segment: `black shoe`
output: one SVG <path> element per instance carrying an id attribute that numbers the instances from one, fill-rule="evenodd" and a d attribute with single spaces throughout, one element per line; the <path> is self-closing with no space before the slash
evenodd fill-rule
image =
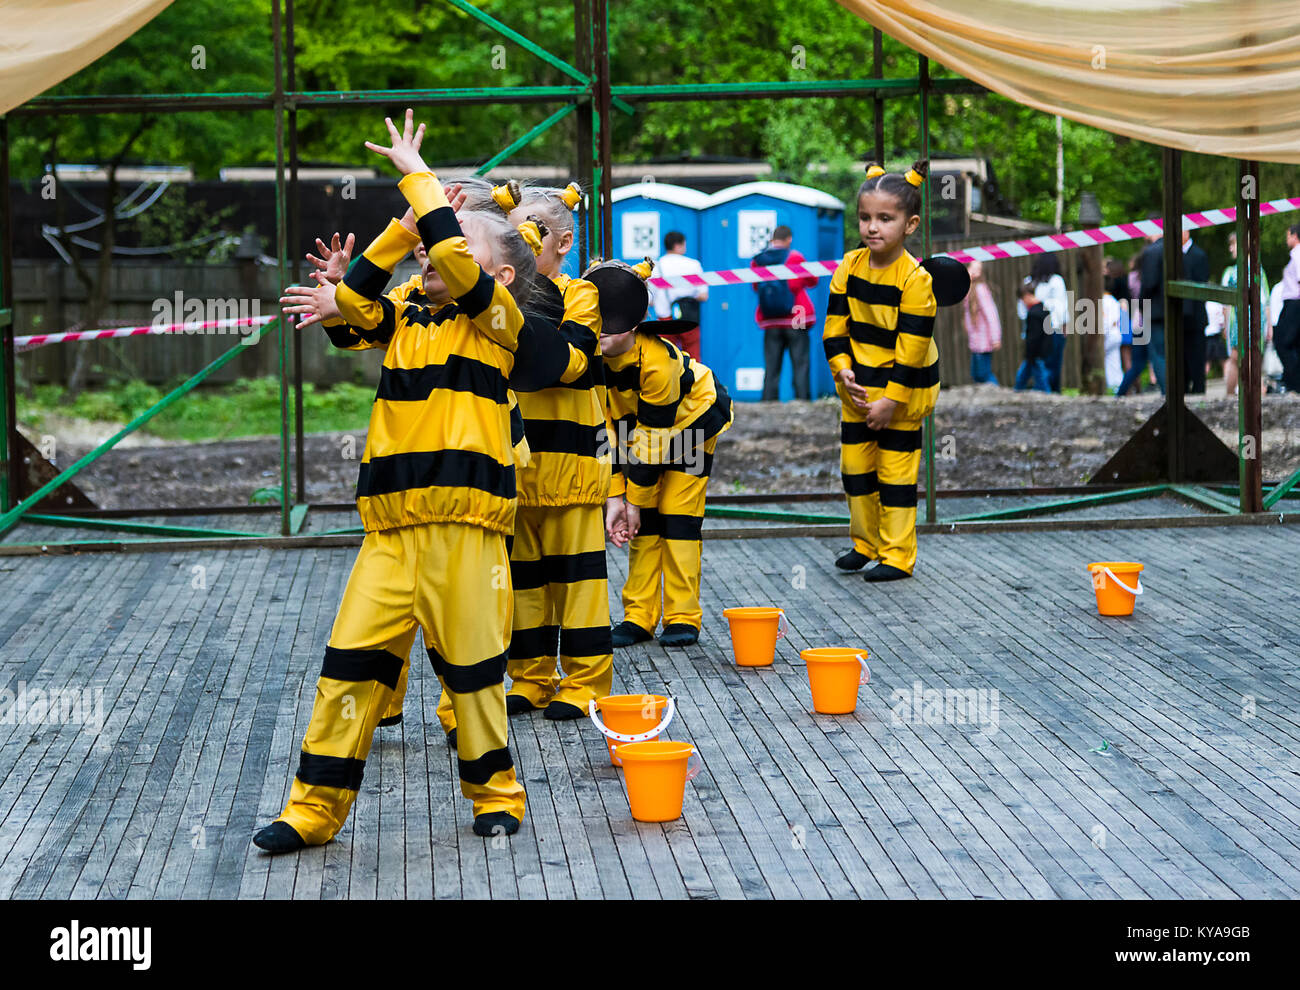
<path id="1" fill-rule="evenodd" d="M 537 710 L 537 708 L 525 696 L 514 694 L 506 694 L 506 711 L 509 716 L 524 714 Z"/>
<path id="2" fill-rule="evenodd" d="M 264 850 L 274 854 L 297 851 L 305 848 L 306 843 L 299 834 L 288 823 L 281 821 L 275 821 L 255 834 L 253 841 L 255 845 Z"/>
<path id="3" fill-rule="evenodd" d="M 675 623 L 666 625 L 658 638 L 658 642 L 665 647 L 681 647 L 697 643 L 699 639 L 699 629 L 688 624 Z"/>
<path id="4" fill-rule="evenodd" d="M 866 571 L 863 577 L 865 582 L 877 582 L 898 580 L 911 577 L 910 573 L 883 563 L 877 563 L 875 566 Z"/>
<path id="5" fill-rule="evenodd" d="M 853 549 L 840 556 L 835 562 L 835 566 L 841 570 L 848 572 L 859 570 L 871 562 L 872 558 L 870 558 Z"/>
<path id="6" fill-rule="evenodd" d="M 586 717 L 587 713 L 572 704 L 556 701 L 552 701 L 543 711 L 544 718 L 551 720 L 571 720 Z"/>
<path id="7" fill-rule="evenodd" d="M 497 835 L 514 835 L 518 830 L 521 822 L 509 813 L 503 812 L 481 814 L 475 817 L 473 825 L 473 832 L 480 837 L 493 837 Z"/>
<path id="8" fill-rule="evenodd" d="M 385 727 L 400 724 L 403 720 L 402 712 L 395 715 L 379 719 L 378 726 L 381 727 Z"/>
<path id="9" fill-rule="evenodd" d="M 454 750 L 457 748 L 457 729 L 454 728 L 446 733 L 446 738 L 448 746 Z"/>
<path id="10" fill-rule="evenodd" d="M 612 644 L 615 648 L 628 646 L 638 643 L 648 641 L 654 638 L 652 633 L 626 620 L 611 628 Z"/>

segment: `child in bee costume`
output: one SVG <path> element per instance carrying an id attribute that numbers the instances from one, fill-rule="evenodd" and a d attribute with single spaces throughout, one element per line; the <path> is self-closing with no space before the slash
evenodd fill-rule
<path id="1" fill-rule="evenodd" d="M 599 357 L 600 316 L 595 286 L 559 271 L 573 242 L 573 212 L 581 193 L 573 183 L 563 190 L 508 183 L 500 186 L 462 181 L 466 209 L 500 209 L 513 225 L 535 220 L 541 233 L 536 266 L 563 310 L 554 337 L 538 335 L 532 351 L 537 353 L 525 378 L 513 373 L 510 379 L 521 416 L 515 423 L 523 434 L 517 450 L 519 508 L 510 550 L 515 607 L 508 666 L 512 684 L 506 698 L 507 713 L 515 715 L 542 709 L 549 720 L 585 718 L 588 702 L 611 692 L 612 670 L 603 511 L 609 487 L 610 454 L 605 437 L 603 366 Z M 436 711 L 450 742 L 456 739 L 457 721 L 446 691 Z M 399 722 L 408 665 L 382 725 Z M 563 678 L 556 673 L 557 652 Z"/>
<path id="2" fill-rule="evenodd" d="M 734 421 L 730 395 L 708 368 L 657 335 L 689 330 L 678 321 L 642 321 L 649 301 L 645 281 L 652 269 L 648 260 L 635 268 L 614 260 L 594 267 L 585 277 L 599 289 L 603 326 L 601 339 L 611 437 L 615 455 L 606 523 L 610 537 L 618 547 L 630 540 L 628 575 L 623 591 L 624 620 L 613 628 L 613 646 L 621 647 L 652 638 L 662 616 L 664 624 L 659 640 L 664 646 L 684 646 L 697 642 L 703 615 L 699 603 L 702 549 L 701 534 L 707 485 L 717 439 Z"/>
<path id="3" fill-rule="evenodd" d="M 457 219 L 437 179 L 417 153 L 423 128 L 413 137 L 410 110 L 403 134 L 387 121 L 394 147 L 382 150 L 405 175 L 398 186 L 411 205 L 407 222 L 392 221 L 336 287 L 330 283 L 295 293 L 309 298 L 337 347 L 384 349 L 384 362 L 358 480 L 358 507 L 366 532 L 332 631 L 289 801 L 279 818 L 254 836 L 255 845 L 276 854 L 327 842 L 340 830 L 355 799 L 376 725 L 385 711 L 419 627 L 434 667 L 454 706 L 458 724 L 458 766 L 462 792 L 474 804 L 474 832 L 484 836 L 518 831 L 526 806 L 508 746 L 504 691 L 507 634 L 513 605 L 505 540 L 514 527 L 516 496 L 507 381 L 514 364 L 528 296 L 536 276 L 534 254 L 525 240 L 541 241 L 538 230 L 516 231 L 500 216 L 475 215 Z M 382 294 L 393 268 L 422 239 L 429 254 L 422 290 L 436 307 L 399 307 Z"/>
<path id="4" fill-rule="evenodd" d="M 853 548 L 835 561 L 840 570 L 855 571 L 874 561 L 863 577 L 870 583 L 911 577 L 917 554 L 915 523 L 923 421 L 934 409 L 940 388 L 938 351 L 933 336 L 938 306 L 960 303 L 969 289 L 969 273 L 952 258 L 933 258 L 920 262 L 904 249 L 904 240 L 920 223 L 921 189 L 928 171 L 927 162 L 918 162 L 904 175 L 888 173 L 878 165 L 870 165 L 858 194 L 857 211 L 863 246 L 846 254 L 832 278 L 823 342 L 841 401 L 841 471 L 850 511 Z"/>

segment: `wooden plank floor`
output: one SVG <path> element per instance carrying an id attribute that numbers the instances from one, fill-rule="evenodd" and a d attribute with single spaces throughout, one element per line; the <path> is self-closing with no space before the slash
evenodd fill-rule
<path id="1" fill-rule="evenodd" d="M 673 694 L 680 712 L 668 735 L 695 743 L 705 768 L 688 788 L 683 818 L 663 826 L 631 821 L 621 778 L 590 723 L 551 723 L 536 715 L 512 721 L 512 748 L 530 799 L 525 827 L 510 841 L 476 839 L 436 717 L 437 681 L 417 656 L 402 727 L 380 730 L 351 819 L 334 843 L 273 859 L 251 847 L 250 835 L 282 808 L 310 710 L 315 675 L 354 550 L 219 550 L 0 559 L 0 691 L 88 689 L 102 696 L 102 727 L 87 715 L 37 723 L 0 717 L 0 897 L 7 898 L 1231 898 L 1300 897 L 1300 591 L 1294 581 L 1300 536 L 1294 526 L 924 536 L 915 579 L 877 588 L 830 566 L 844 540 L 784 539 L 706 541 L 703 640 L 685 651 L 642 646 L 616 655 L 616 690 Z M 873 676 L 853 716 L 814 715 L 799 649 L 822 644 L 867 647 Z M 731 660 L 723 607 L 761 602 L 784 605 L 792 625 L 771 669 L 738 669 Z M 1147 591 L 1133 619 L 1099 619 L 1083 564 L 1094 559 L 1141 559 Z M 931 691 L 983 691 L 983 705 L 964 723 L 925 695 Z M 617 589 L 627 557 L 609 553 Z"/>

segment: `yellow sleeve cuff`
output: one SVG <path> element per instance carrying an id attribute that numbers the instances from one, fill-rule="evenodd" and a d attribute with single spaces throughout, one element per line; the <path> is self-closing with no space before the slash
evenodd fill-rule
<path id="1" fill-rule="evenodd" d="M 829 359 L 828 362 L 833 376 L 838 374 L 842 371 L 851 367 L 852 363 L 851 356 L 844 354 L 837 354 Z"/>
<path id="2" fill-rule="evenodd" d="M 397 219 L 391 219 L 385 229 L 371 244 L 364 253 L 364 257 L 378 267 L 390 272 L 421 242 L 419 234 L 408 229 Z"/>
<path id="3" fill-rule="evenodd" d="M 439 208 L 450 205 L 440 182 L 432 171 L 410 173 L 398 182 L 398 187 L 417 216 L 422 217 Z"/>
<path id="4" fill-rule="evenodd" d="M 884 397 L 904 405 L 908 403 L 912 389 L 892 381 L 887 384 L 884 394 Z"/>

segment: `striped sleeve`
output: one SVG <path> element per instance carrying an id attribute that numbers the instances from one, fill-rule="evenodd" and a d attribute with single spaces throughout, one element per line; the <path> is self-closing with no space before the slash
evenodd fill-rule
<path id="1" fill-rule="evenodd" d="M 847 290 L 848 275 L 854 253 L 850 253 L 838 265 L 831 282 L 828 306 L 823 333 L 823 344 L 827 361 L 834 376 L 851 366 L 853 362 L 848 325 L 849 309 Z"/>
<path id="2" fill-rule="evenodd" d="M 599 294 L 595 285 L 585 280 L 575 279 L 569 283 L 564 293 L 564 320 L 560 327 L 560 332 L 569 345 L 569 364 L 560 381 L 566 384 L 575 381 L 585 373 L 598 352 L 599 336 L 602 326 L 599 305 Z"/>
<path id="3" fill-rule="evenodd" d="M 418 236 L 407 230 L 398 220 L 390 220 L 389 224 L 354 263 L 336 289 L 336 303 L 344 322 L 324 327 L 334 345 L 347 349 L 361 349 L 386 346 L 395 329 L 396 308 L 392 300 L 383 294 L 395 266 L 418 244 Z"/>
<path id="4" fill-rule="evenodd" d="M 930 353 L 937 311 L 937 303 L 934 296 L 931 275 L 927 270 L 918 266 L 909 276 L 903 287 L 897 327 L 894 362 L 885 391 L 885 397 L 905 405 L 909 401 L 913 389 L 929 387 L 935 384 Z"/>
<path id="5" fill-rule="evenodd" d="M 453 298 L 482 334 L 513 353 L 516 349 L 523 316 L 508 289 L 482 269 L 473 258 L 462 230 L 440 183 L 432 171 L 408 174 L 399 183 L 399 188 L 416 214 L 418 228 L 431 262 L 441 276 Z"/>

